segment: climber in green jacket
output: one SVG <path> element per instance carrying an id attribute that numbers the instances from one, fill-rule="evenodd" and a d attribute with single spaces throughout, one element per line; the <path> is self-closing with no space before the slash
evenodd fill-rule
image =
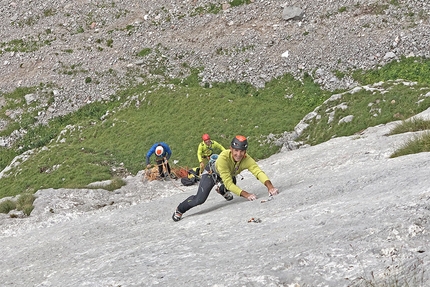
<path id="1" fill-rule="evenodd" d="M 207 164 L 210 157 L 214 152 L 214 149 L 219 150 L 220 153 L 226 149 L 219 143 L 213 140 L 211 140 L 209 134 L 205 133 L 207 134 L 203 134 L 202 139 L 203 141 L 199 144 L 197 152 L 197 155 L 200 166 L 200 171 L 203 171 L 206 164 Z"/>
<path id="2" fill-rule="evenodd" d="M 270 196 L 278 194 L 278 189 L 274 187 L 267 175 L 262 171 L 253 158 L 246 153 L 248 145 L 246 137 L 239 135 L 232 139 L 230 150 L 225 150 L 218 155 L 213 154 L 201 176 L 199 186 L 196 194 L 189 197 L 179 204 L 172 216 L 173 221 L 179 221 L 182 217 L 183 213 L 196 206 L 204 203 L 209 195 L 213 187 L 217 185 L 216 191 L 223 196 L 228 202 L 234 198 L 231 192 L 237 195 L 245 198 L 251 201 L 257 199 L 257 196 L 242 189 L 236 185 L 236 176 L 244 170 L 248 170 L 262 183 L 266 186 Z"/>

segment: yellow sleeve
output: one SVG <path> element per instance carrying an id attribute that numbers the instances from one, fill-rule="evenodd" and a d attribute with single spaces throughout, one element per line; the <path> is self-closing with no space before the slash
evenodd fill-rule
<path id="1" fill-rule="evenodd" d="M 241 188 L 234 184 L 232 178 L 244 170 L 249 170 L 263 185 L 269 179 L 267 175 L 261 169 L 257 164 L 253 158 L 247 154 L 238 165 L 238 169 L 236 170 L 234 161 L 231 155 L 231 150 L 224 150 L 219 156 L 216 162 L 216 167 L 217 171 L 221 178 L 227 190 L 232 192 L 239 196 L 242 190 Z"/>
<path id="2" fill-rule="evenodd" d="M 202 143 L 199 144 L 197 152 L 198 161 L 199 163 L 202 162 L 203 158 L 202 157 L 204 145 L 205 145 L 203 141 Z"/>
<path id="3" fill-rule="evenodd" d="M 264 173 L 252 157 L 248 156 L 244 159 L 243 160 L 243 169 L 247 169 L 264 185 L 267 180 L 269 180 L 268 176 Z"/>
<path id="4" fill-rule="evenodd" d="M 219 143 L 215 141 L 212 141 L 213 147 L 219 149 L 221 152 L 225 150 L 225 148 Z"/>

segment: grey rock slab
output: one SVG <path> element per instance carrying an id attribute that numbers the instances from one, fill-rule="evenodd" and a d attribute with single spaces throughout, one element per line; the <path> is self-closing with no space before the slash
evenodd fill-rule
<path id="1" fill-rule="evenodd" d="M 2 248 L 0 271 L 3 286 L 350 286 L 374 275 L 378 282 L 392 282 L 389 280 L 418 280 L 422 287 L 430 284 L 429 275 L 423 271 L 429 269 L 430 180 L 428 174 L 430 167 L 430 153 L 422 153 L 390 159 L 390 153 L 417 133 L 408 133 L 390 136 L 386 135 L 398 122 L 369 128 L 359 135 L 337 138 L 316 146 L 279 153 L 259 163 L 281 192 L 273 200 L 260 203 L 268 198 L 267 190 L 248 172 L 242 172 L 244 179 L 237 182 L 241 187 L 258 195 L 258 200 L 252 202 L 236 197 L 229 203 L 213 191 L 205 203 L 187 212 L 179 222 L 173 222 L 171 216 L 176 206 L 188 196 L 195 193 L 197 186 L 183 187 L 178 181 L 162 182 L 149 182 L 142 180 L 142 173 L 126 179 L 128 184 L 116 192 L 108 192 L 101 190 L 40 190 L 35 205 L 35 209 L 30 217 L 22 219 L 0 218 L 0 240 Z"/>
<path id="2" fill-rule="evenodd" d="M 303 17 L 304 11 L 300 7 L 292 6 L 285 6 L 283 10 L 282 17 L 285 20 L 301 20 Z"/>

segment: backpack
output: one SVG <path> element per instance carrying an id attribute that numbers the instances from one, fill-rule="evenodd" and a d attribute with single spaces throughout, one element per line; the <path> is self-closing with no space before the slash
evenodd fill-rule
<path id="1" fill-rule="evenodd" d="M 191 179 L 187 177 L 183 177 L 185 178 L 181 178 L 181 183 L 185 186 L 189 186 L 194 185 L 197 181 L 193 178 Z"/>
<path id="2" fill-rule="evenodd" d="M 199 171 L 199 168 L 194 169 L 196 170 L 192 169 L 188 170 L 188 176 L 186 177 L 181 178 L 181 183 L 185 186 L 189 186 L 193 185 L 199 181 L 200 179 L 198 175 Z"/>

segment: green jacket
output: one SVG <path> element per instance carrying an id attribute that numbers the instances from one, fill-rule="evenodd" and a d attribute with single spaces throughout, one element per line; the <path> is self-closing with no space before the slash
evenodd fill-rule
<path id="1" fill-rule="evenodd" d="M 215 163 L 215 167 L 217 172 L 221 178 L 227 190 L 232 192 L 239 196 L 242 190 L 241 188 L 234 184 L 232 178 L 240 173 L 244 170 L 249 170 L 260 182 L 264 184 L 269 179 L 267 175 L 262 171 L 253 158 L 247 154 L 245 156 L 240 162 L 235 162 L 231 154 L 231 150 L 225 150 L 219 154 L 219 156 Z"/>
<path id="2" fill-rule="evenodd" d="M 213 150 L 215 149 L 219 149 L 220 151 L 221 152 L 225 150 L 225 149 L 222 145 L 215 141 L 211 141 L 211 142 L 210 146 L 207 146 L 203 141 L 198 145 L 197 155 L 199 162 L 199 163 L 203 161 L 203 159 L 208 157 L 213 154 Z"/>

